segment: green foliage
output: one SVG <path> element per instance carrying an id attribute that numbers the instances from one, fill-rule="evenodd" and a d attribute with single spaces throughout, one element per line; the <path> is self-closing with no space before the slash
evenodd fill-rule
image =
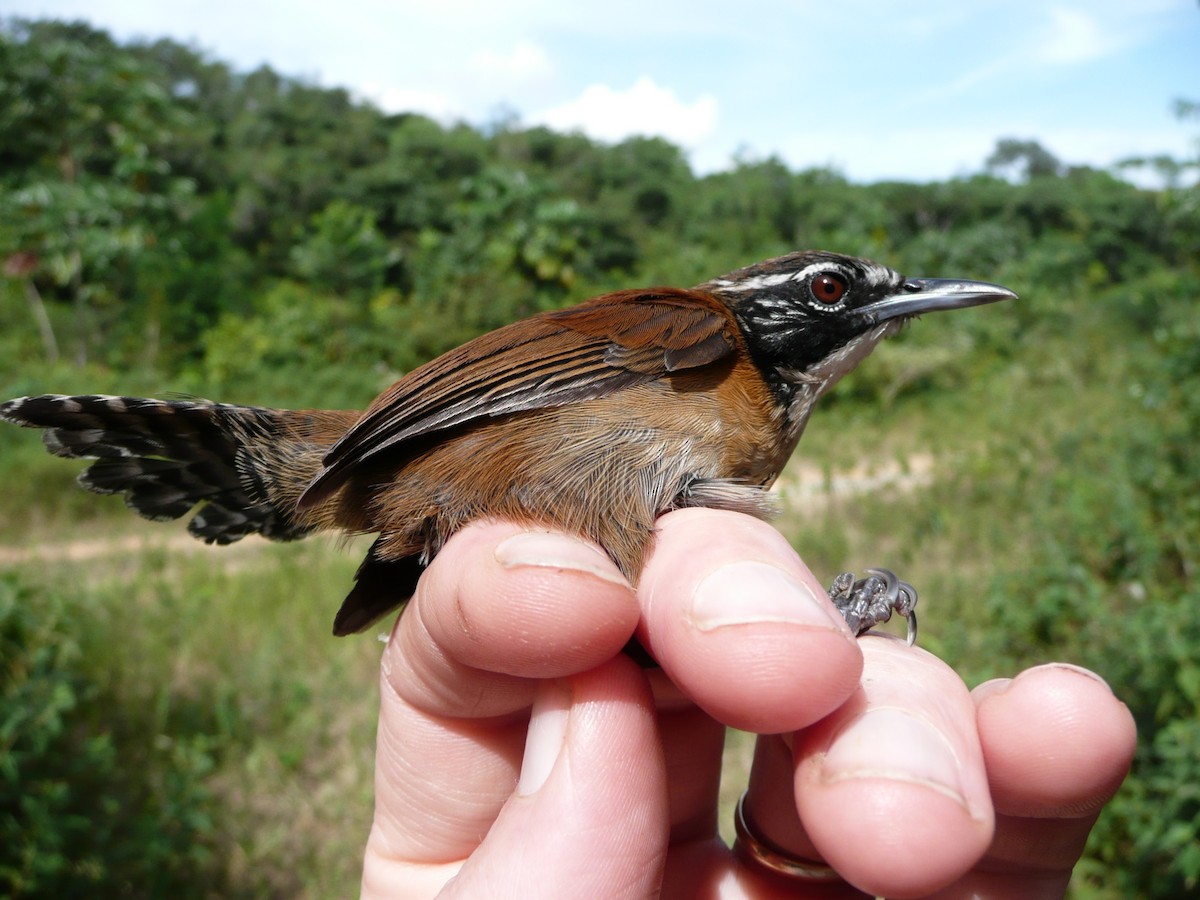
<path id="1" fill-rule="evenodd" d="M 0 892 L 5 896 L 178 896 L 182 897 L 343 896 L 356 884 L 370 796 L 375 700 L 371 690 L 378 653 L 370 641 L 329 643 L 327 608 L 296 614 L 296 584 L 302 581 L 318 596 L 343 591 L 354 568 L 351 559 L 319 543 L 246 555 L 229 570 L 206 559 L 187 560 L 160 551 L 143 554 L 134 565 L 118 551 L 89 560 L 29 566 L 25 574 L 0 576 Z"/>
<path id="2" fill-rule="evenodd" d="M 38 598 L 15 577 L 0 578 L 0 825 L 0 891 L 9 897 L 90 895 L 100 891 L 151 895 L 206 896 L 220 884 L 214 865 L 213 794 L 204 784 L 213 767 L 212 741 L 201 735 L 156 733 L 143 711 L 127 707 L 120 721 L 109 717 L 116 697 L 87 668 L 68 604 L 52 596 Z"/>
<path id="3" fill-rule="evenodd" d="M 188 214 L 193 184 L 174 175 L 162 154 L 173 130 L 187 127 L 188 115 L 173 105 L 153 74 L 130 53 L 117 48 L 108 36 L 79 25 L 17 23 L 0 51 L 5 63 L 0 81 L 0 148 L 1 172 L 10 175 L 0 187 L 0 251 L 9 260 L 8 271 L 43 286 L 43 293 L 70 302 L 75 362 L 83 364 L 97 348 L 108 348 L 99 338 L 112 332 L 119 341 L 129 309 L 122 301 L 138 291 L 137 267 L 157 255 L 179 250 L 171 228 Z M 138 318 L 155 327 L 158 317 L 141 309 Z M 53 341 L 43 340 L 48 357 L 54 357 Z"/>
<path id="4" fill-rule="evenodd" d="M 322 404 L 333 407 L 362 405 L 395 378 L 397 372 L 387 365 L 394 354 L 394 314 L 390 295 L 380 295 L 368 303 L 347 301 L 291 281 L 274 284 L 261 298 L 254 313 L 247 315 L 226 314 L 203 337 L 203 355 L 191 378 L 204 392 L 225 398 L 281 406 Z M 374 361 L 371 365 L 359 365 L 359 360 Z M 249 395 L 247 385 L 252 385 L 256 396 Z"/>
<path id="5" fill-rule="evenodd" d="M 923 588 L 927 645 L 977 680 L 1050 658 L 1070 659 L 1102 672 L 1135 714 L 1141 738 L 1133 775 L 1101 820 L 1077 877 L 1080 893 L 1176 897 L 1200 885 L 1200 617 L 1200 315 L 1200 190 L 1185 183 L 1200 159 L 1149 161 L 1170 178 L 1164 190 L 1144 191 L 1106 172 L 1068 165 L 1031 140 L 1002 140 L 979 174 L 931 184 L 853 184 L 831 170 L 792 171 L 778 159 L 739 158 L 732 170 L 696 177 L 679 147 L 642 137 L 611 145 L 509 121 L 485 130 L 381 111 L 334 90 L 261 69 L 243 74 L 171 40 L 122 46 L 88 25 L 10 20 L 0 24 L 0 381 L 4 396 L 43 391 L 184 392 L 269 405 L 360 407 L 399 374 L 485 330 L 613 287 L 697 282 L 769 255 L 811 246 L 876 257 L 912 274 L 985 278 L 1017 289 L 1021 301 L 977 314 L 930 318 L 884 346 L 824 403 L 799 455 L 831 472 L 871 463 L 932 461 L 931 484 L 794 510 L 781 523 L 823 574 L 888 561 Z M 243 578 L 161 552 L 142 553 L 136 578 L 113 565 L 77 583 L 75 567 L 25 562 L 0 587 L 0 889 L 19 894 L 200 894 L 343 895 L 353 882 L 369 785 L 371 709 L 344 702 L 374 678 L 368 643 L 331 643 L 294 607 L 295 584 L 336 599 L 351 565 L 309 544 L 266 552 Z M 28 435 L 0 429 L 5 488 L 0 535 L 15 545 L 108 529 L 124 509 L 73 489 L 71 467 L 45 456 Z M 338 828 L 322 822 L 346 804 Z M 309 810 L 300 834 L 295 809 Z"/>
<path id="6" fill-rule="evenodd" d="M 399 253 L 389 249 L 387 240 L 378 230 L 373 212 L 341 200 L 336 200 L 312 217 L 310 227 L 302 239 L 291 250 L 292 263 L 297 277 L 320 290 L 347 297 L 368 296 L 380 290 L 387 270 L 398 261 Z"/>

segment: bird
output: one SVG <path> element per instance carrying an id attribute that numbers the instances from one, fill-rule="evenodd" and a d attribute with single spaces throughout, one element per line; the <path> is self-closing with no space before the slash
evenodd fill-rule
<path id="1" fill-rule="evenodd" d="M 1014 291 L 985 281 L 910 277 L 868 259 L 818 250 L 800 250 L 738 269 L 690 288 L 660 287 L 618 290 L 560 310 L 543 312 L 479 336 L 408 372 L 361 411 L 276 409 L 199 400 L 51 394 L 18 398 L 0 404 L 0 420 L 40 430 L 52 455 L 94 460 L 78 478 L 83 487 L 100 494 L 123 494 L 128 507 L 149 520 L 178 519 L 193 511 L 187 531 L 208 543 L 229 544 L 252 533 L 283 542 L 324 530 L 376 535 L 333 622 L 335 636 L 363 631 L 411 597 L 422 572 L 454 533 L 476 518 L 501 518 L 575 534 L 599 544 L 633 585 L 652 546 L 657 516 L 685 507 L 709 507 L 769 518 L 775 505 L 768 489 L 791 457 L 819 398 L 901 325 L 920 314 L 1016 299 Z M 859 631 L 863 603 L 873 599 L 910 615 L 910 639 L 916 623 L 894 576 L 878 569 L 870 581 L 837 584 L 838 605 Z"/>

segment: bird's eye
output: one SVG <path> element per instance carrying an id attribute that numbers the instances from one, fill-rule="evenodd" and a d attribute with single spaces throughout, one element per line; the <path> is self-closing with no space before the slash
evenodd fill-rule
<path id="1" fill-rule="evenodd" d="M 818 302 L 829 305 L 837 304 L 844 295 L 847 289 L 847 282 L 840 274 L 826 272 L 818 274 L 811 279 L 810 290 L 813 296 Z"/>

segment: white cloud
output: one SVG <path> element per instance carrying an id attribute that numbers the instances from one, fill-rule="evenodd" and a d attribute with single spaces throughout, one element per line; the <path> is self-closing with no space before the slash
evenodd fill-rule
<path id="1" fill-rule="evenodd" d="M 672 89 L 659 86 L 650 77 L 642 76 L 628 89 L 618 90 L 602 83 L 588 86 L 575 100 L 529 115 L 530 122 L 546 125 L 557 130 L 577 130 L 602 141 L 618 141 L 634 135 L 661 136 L 688 148 L 695 146 L 714 133 L 718 118 L 718 102 L 713 96 L 706 94 L 689 103 L 680 99 Z"/>
<path id="2" fill-rule="evenodd" d="M 520 40 L 509 53 L 502 53 L 489 49 L 477 51 L 471 59 L 471 67 L 484 77 L 492 77 L 510 81 L 523 81 L 540 77 L 549 74 L 553 69 L 549 56 L 542 47 L 528 40 Z"/>
<path id="3" fill-rule="evenodd" d="M 977 87 L 1004 75 L 1020 64 L 1014 57 L 1003 57 L 984 63 L 944 83 L 937 83 L 898 102 L 896 109 L 901 111 L 916 107 L 928 106 L 968 94 Z"/>
<path id="4" fill-rule="evenodd" d="M 1106 31 L 1096 17 L 1078 10 L 1059 7 L 1049 10 L 1050 20 L 1049 29 L 1035 48 L 1034 57 L 1041 61 L 1059 64 L 1072 64 L 1085 62 L 1102 57 L 1125 44 L 1125 34 L 1112 29 L 1118 23 L 1109 21 L 1110 29 Z"/>
<path id="5" fill-rule="evenodd" d="M 489 110 L 505 102 L 507 96 L 545 81 L 555 70 L 550 58 L 543 48 L 529 40 L 518 40 L 507 53 L 487 47 L 478 49 L 454 69 L 436 69 L 432 64 L 416 79 L 384 83 L 375 79 L 364 83 L 360 94 L 387 112 L 419 112 L 445 122 L 461 119 L 480 120 Z M 411 66 L 401 70 L 390 70 L 389 74 L 402 77 L 411 71 Z"/>
<path id="6" fill-rule="evenodd" d="M 1164 4 L 1174 0 L 1142 0 L 1142 4 L 1131 9 L 1116 4 L 1100 2 L 1087 12 L 1063 6 L 1054 7 L 1019 19 L 1021 32 L 1014 38 L 1001 43 L 1011 48 L 945 82 L 932 84 L 900 104 L 900 109 L 926 106 L 969 94 L 977 88 L 1022 73 L 1028 73 L 1048 67 L 1078 65 L 1106 57 L 1151 39 L 1159 26 L 1159 15 Z"/>

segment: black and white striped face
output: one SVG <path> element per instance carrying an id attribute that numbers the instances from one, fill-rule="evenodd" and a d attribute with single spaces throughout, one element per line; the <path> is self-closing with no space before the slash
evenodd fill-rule
<path id="1" fill-rule="evenodd" d="M 700 287 L 721 296 L 731 307 L 745 335 L 752 355 L 768 377 L 775 372 L 786 380 L 789 373 L 803 374 L 863 335 L 879 331 L 871 317 L 857 312 L 904 291 L 903 275 L 875 262 L 831 253 L 806 251 L 794 253 L 751 266 L 714 280 Z M 871 345 L 885 335 L 880 332 Z"/>
<path id="2" fill-rule="evenodd" d="M 820 251 L 801 251 L 746 267 L 698 287 L 723 298 L 735 315 L 755 361 L 768 380 L 788 398 L 797 384 L 816 385 L 821 393 L 866 356 L 880 340 L 896 331 L 905 320 L 925 312 L 968 307 L 1017 297 L 1011 290 L 989 283 L 949 279 L 911 278 L 869 260 Z"/>
<path id="3" fill-rule="evenodd" d="M 765 322 L 783 322 L 797 304 L 806 306 L 818 314 L 836 313 L 861 304 L 861 299 L 893 293 L 903 281 L 903 277 L 892 269 L 872 261 L 821 251 L 800 251 L 749 266 L 713 280 L 701 287 L 726 295 L 734 303 L 752 313 Z"/>

